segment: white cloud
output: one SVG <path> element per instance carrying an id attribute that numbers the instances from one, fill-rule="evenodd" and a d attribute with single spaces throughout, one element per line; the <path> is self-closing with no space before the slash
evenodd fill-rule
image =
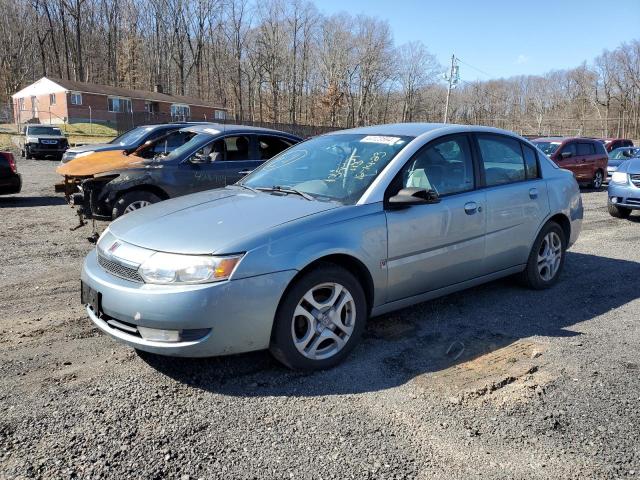
<path id="1" fill-rule="evenodd" d="M 529 61 L 529 57 L 523 54 L 519 54 L 521 55 L 518 55 L 514 63 L 517 65 L 519 65 L 527 63 Z"/>

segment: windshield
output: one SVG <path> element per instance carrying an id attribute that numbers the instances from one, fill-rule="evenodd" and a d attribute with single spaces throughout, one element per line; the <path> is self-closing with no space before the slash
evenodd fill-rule
<path id="1" fill-rule="evenodd" d="M 29 135 L 55 135 L 60 136 L 63 134 L 59 128 L 55 127 L 38 126 L 36 127 L 29 127 L 28 132 Z"/>
<path id="2" fill-rule="evenodd" d="M 270 160 L 243 180 L 242 184 L 255 189 L 279 187 L 283 189 L 294 189 L 315 197 L 321 197 L 347 204 L 354 204 L 378 175 L 391 160 L 414 137 L 352 134 L 334 134 L 321 136 L 296 145 Z"/>
<path id="3" fill-rule="evenodd" d="M 613 160 L 626 159 L 631 158 L 637 156 L 640 149 L 636 149 L 625 147 L 615 149 L 609 153 L 609 158 Z"/>
<path id="4" fill-rule="evenodd" d="M 553 155 L 559 147 L 561 143 L 559 142 L 532 142 L 532 143 L 548 156 Z"/>
<path id="5" fill-rule="evenodd" d="M 154 129 L 151 127 L 138 127 L 128 131 L 112 140 L 110 143 L 119 145 L 123 146 L 136 144 L 151 131 Z"/>
<path id="6" fill-rule="evenodd" d="M 166 155 L 162 156 L 156 156 L 154 160 L 168 161 L 180 159 L 186 154 L 199 148 L 205 145 L 215 138 L 210 134 L 196 134 L 190 140 L 176 148 Z"/>

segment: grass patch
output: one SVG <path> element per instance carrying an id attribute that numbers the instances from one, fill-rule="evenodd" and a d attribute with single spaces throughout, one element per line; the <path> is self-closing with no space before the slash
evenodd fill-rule
<path id="1" fill-rule="evenodd" d="M 94 123 L 95 124 L 83 123 L 74 123 L 72 124 L 60 125 L 65 133 L 70 136 L 77 135 L 81 135 L 104 136 L 113 137 L 117 136 L 117 131 L 113 128 L 105 125 Z"/>

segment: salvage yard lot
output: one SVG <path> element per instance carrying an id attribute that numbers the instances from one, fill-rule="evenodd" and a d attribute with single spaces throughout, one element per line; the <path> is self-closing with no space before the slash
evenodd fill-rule
<path id="1" fill-rule="evenodd" d="M 190 360 L 142 356 L 97 332 L 79 303 L 79 275 L 83 257 L 90 250 L 89 227 L 69 231 L 77 222 L 73 211 L 53 192 L 56 162 L 17 160 L 24 184 L 21 196 L 0 197 L 0 438 L 0 478 L 164 478 L 434 478 L 601 478 L 640 477 L 640 411 L 640 299 L 640 215 L 634 214 L 629 221 L 612 219 L 606 211 L 606 192 L 584 191 L 585 220 L 581 237 L 568 254 L 563 275 L 555 288 L 541 293 L 524 289 L 506 279 L 371 320 L 362 342 L 342 365 L 324 372 L 305 374 L 288 371 L 263 352 L 216 359 Z"/>

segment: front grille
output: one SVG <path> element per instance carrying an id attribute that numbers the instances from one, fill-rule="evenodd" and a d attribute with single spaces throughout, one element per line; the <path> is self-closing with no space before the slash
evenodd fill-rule
<path id="1" fill-rule="evenodd" d="M 627 198 L 625 201 L 626 204 L 631 205 L 640 205 L 640 198 Z"/>
<path id="2" fill-rule="evenodd" d="M 631 174 L 630 177 L 631 181 L 635 186 L 640 187 L 640 174 Z"/>
<path id="3" fill-rule="evenodd" d="M 98 253 L 98 262 L 101 267 L 108 272 L 115 276 L 128 280 L 141 283 L 145 283 L 138 272 L 137 269 L 123 265 L 112 260 L 105 258 L 102 254 Z"/>

